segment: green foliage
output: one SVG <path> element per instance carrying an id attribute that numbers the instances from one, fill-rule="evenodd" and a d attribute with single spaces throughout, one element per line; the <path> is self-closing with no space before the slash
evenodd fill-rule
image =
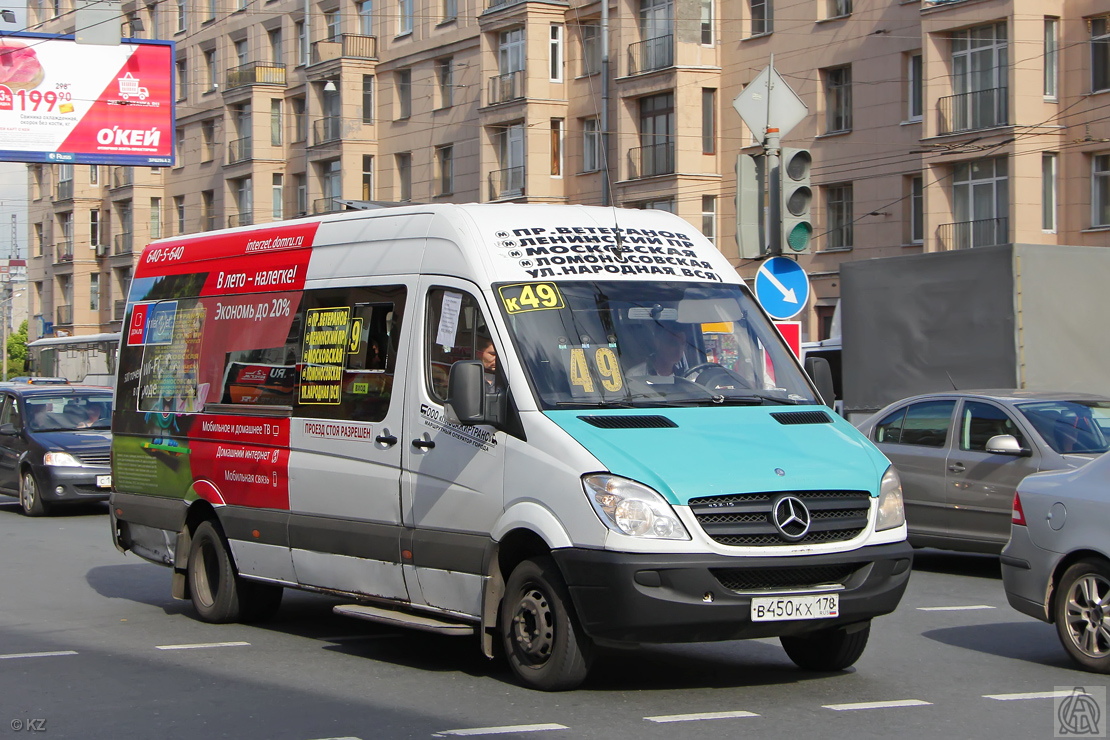
<path id="1" fill-rule="evenodd" d="M 25 319 L 21 324 L 20 328 L 9 336 L 7 341 L 8 375 L 12 376 L 25 374 L 28 355 L 27 341 L 28 337 L 28 323 Z"/>

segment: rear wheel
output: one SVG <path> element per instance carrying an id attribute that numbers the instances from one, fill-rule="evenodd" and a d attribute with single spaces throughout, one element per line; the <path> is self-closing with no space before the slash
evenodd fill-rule
<path id="1" fill-rule="evenodd" d="M 36 480 L 30 471 L 26 471 L 23 475 L 20 486 L 19 497 L 22 511 L 26 516 L 33 517 L 43 516 L 49 513 L 49 507 L 42 499 Z"/>
<path id="2" fill-rule="evenodd" d="M 826 630 L 802 636 L 781 636 L 780 641 L 787 654 L 796 665 L 806 670 L 829 672 L 842 670 L 854 664 L 862 655 L 869 639 L 870 623 L 861 629 L 849 633 L 844 628 Z"/>
<path id="3" fill-rule="evenodd" d="M 1110 564 L 1099 560 L 1084 560 L 1071 565 L 1062 576 L 1058 587 L 1054 610 L 1055 622 L 1059 639 L 1072 658 L 1087 670 L 1103 673 L 1110 673 Z"/>
<path id="4" fill-rule="evenodd" d="M 213 522 L 205 521 L 200 524 L 193 535 L 187 566 L 187 575 L 191 600 L 200 618 L 205 621 L 215 623 L 259 621 L 272 615 L 280 605 L 283 590 L 280 586 L 248 581 L 236 575 L 230 550 L 223 535 Z"/>
<path id="5" fill-rule="evenodd" d="M 561 691 L 575 688 L 586 678 L 592 661 L 592 643 L 579 626 L 573 614 L 569 593 L 554 561 L 548 557 L 539 557 L 519 563 L 507 582 L 501 607 L 500 626 L 505 653 L 512 670 L 521 682 L 531 688 L 548 691 Z"/>

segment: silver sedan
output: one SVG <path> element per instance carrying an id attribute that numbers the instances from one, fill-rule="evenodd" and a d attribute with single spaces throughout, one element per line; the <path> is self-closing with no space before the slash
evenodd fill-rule
<path id="1" fill-rule="evenodd" d="M 1019 486 L 1013 502 L 1011 536 L 1001 556 L 1003 582 L 1009 603 L 1017 610 L 1046 622 L 1054 623 L 1063 646 L 1075 661 L 1088 670 L 1110 674 L 1110 454 L 1104 454 L 1088 465 L 1076 470 L 1037 474 L 1027 477 Z"/>

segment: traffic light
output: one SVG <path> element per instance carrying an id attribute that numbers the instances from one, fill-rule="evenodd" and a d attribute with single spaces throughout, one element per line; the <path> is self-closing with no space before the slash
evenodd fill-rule
<path id="1" fill-rule="evenodd" d="M 761 155 L 741 154 L 737 157 L 736 170 L 736 238 L 739 249 L 739 256 L 744 259 L 759 259 L 769 255 L 767 241 L 765 237 L 763 196 L 764 192 L 764 166 L 765 158 Z"/>
<path id="2" fill-rule="evenodd" d="M 783 147 L 781 151 L 780 167 L 781 179 L 780 195 L 781 199 L 781 246 L 784 254 L 809 252 L 813 233 L 811 210 L 813 197 L 810 181 L 810 174 L 812 166 L 812 157 L 809 150 Z"/>

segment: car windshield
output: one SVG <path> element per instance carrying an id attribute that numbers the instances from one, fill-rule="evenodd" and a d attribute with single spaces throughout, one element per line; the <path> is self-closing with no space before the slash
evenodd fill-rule
<path id="1" fill-rule="evenodd" d="M 67 431 L 83 429 L 109 429 L 111 421 L 112 398 L 111 394 L 95 395 L 68 395 L 27 397 L 24 402 L 27 416 L 27 427 L 33 431 Z"/>
<path id="2" fill-rule="evenodd" d="M 736 285 L 623 281 L 507 284 L 496 287 L 503 311 L 534 390 L 544 408 L 645 407 L 715 405 L 815 404 L 820 402 L 779 334 L 761 313 L 747 288 Z"/>
<path id="3" fill-rule="evenodd" d="M 1053 401 L 1021 403 L 1016 406 L 1050 447 L 1059 454 L 1080 453 L 1103 453 L 1110 450 L 1110 401 L 1084 401 Z"/>

